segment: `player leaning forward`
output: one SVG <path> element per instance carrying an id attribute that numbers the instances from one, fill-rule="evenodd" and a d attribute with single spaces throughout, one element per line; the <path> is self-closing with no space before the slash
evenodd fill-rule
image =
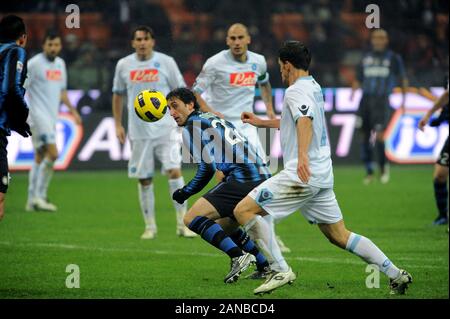
<path id="1" fill-rule="evenodd" d="M 301 43 L 293 40 L 285 43 L 279 52 L 279 62 L 282 81 L 288 84 L 284 100 L 281 120 L 263 120 L 250 113 L 243 112 L 242 117 L 243 121 L 259 127 L 272 127 L 281 129 L 281 140 L 284 157 L 284 169 L 252 190 L 235 208 L 234 214 L 238 221 L 252 237 L 253 240 L 266 242 L 266 247 L 271 247 L 270 229 L 261 228 L 265 224 L 256 222 L 268 213 L 277 219 L 285 217 L 299 209 L 306 219 L 315 224 L 332 243 L 357 255 L 370 264 L 374 264 L 390 278 L 391 294 L 403 293 L 412 279 L 411 275 L 405 271 L 397 268 L 370 239 L 347 230 L 333 190 L 333 177 L 332 164 L 325 120 L 321 87 L 308 72 L 311 56 L 309 50 Z M 282 263 L 271 265 L 273 271 L 264 284 L 254 290 L 255 294 L 269 292 L 294 280 L 296 276 L 283 260 Z M 275 244 L 272 249 L 278 248 Z"/>
<path id="2" fill-rule="evenodd" d="M 153 30 L 146 26 L 139 26 L 132 32 L 132 46 L 136 52 L 119 60 L 116 67 L 113 86 L 113 103 L 112 107 L 114 116 L 117 136 L 121 143 L 125 143 L 125 131 L 122 125 L 123 94 L 128 96 L 128 132 L 131 148 L 131 157 L 128 164 L 128 174 L 130 178 L 135 178 L 139 179 L 138 188 L 140 205 L 146 227 L 141 239 L 153 239 L 158 231 L 155 220 L 155 199 L 152 181 L 154 173 L 154 159 L 155 155 L 161 163 L 163 169 L 169 177 L 169 187 L 171 195 L 176 189 L 185 186 L 181 171 L 180 136 L 175 122 L 168 113 L 160 121 L 153 123 L 148 123 L 141 120 L 136 116 L 133 107 L 134 98 L 144 89 L 159 91 L 166 95 L 172 89 L 186 86 L 178 67 L 173 58 L 162 53 L 153 50 L 155 43 Z M 181 205 L 174 201 L 174 205 L 177 212 L 177 234 L 186 237 L 197 236 L 183 225 L 183 217 L 187 208 L 187 203 Z"/>

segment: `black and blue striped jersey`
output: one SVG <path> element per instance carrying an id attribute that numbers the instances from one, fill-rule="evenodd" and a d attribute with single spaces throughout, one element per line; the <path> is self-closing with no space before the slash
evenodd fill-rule
<path id="1" fill-rule="evenodd" d="M 26 51 L 14 42 L 7 43 L 0 43 L 0 129 L 9 136 L 11 127 L 18 122 L 26 121 L 28 114 L 28 107 L 24 99 L 25 90 L 23 86 L 26 76 L 27 71 L 26 70 L 27 65 L 26 58 Z"/>
<path id="2" fill-rule="evenodd" d="M 377 96 L 388 96 L 392 91 L 395 86 L 399 84 L 402 79 L 406 78 L 406 74 L 404 64 L 402 58 L 397 54 L 390 50 L 387 50 L 383 52 L 379 52 L 371 51 L 365 54 L 359 67 L 357 73 L 358 80 L 361 84 L 364 95 Z"/>
<path id="3" fill-rule="evenodd" d="M 235 128 L 233 124 L 211 113 L 194 112 L 189 115 L 183 130 L 183 142 L 184 146 L 183 151 L 187 150 L 193 162 L 198 164 L 197 172 L 195 176 L 182 190 L 190 195 L 196 194 L 206 186 L 214 175 L 217 170 L 221 171 L 225 176 L 226 181 L 231 180 L 235 180 L 239 182 L 255 182 L 267 179 L 271 176 L 269 169 L 260 156 L 256 153 L 255 149 Z"/>

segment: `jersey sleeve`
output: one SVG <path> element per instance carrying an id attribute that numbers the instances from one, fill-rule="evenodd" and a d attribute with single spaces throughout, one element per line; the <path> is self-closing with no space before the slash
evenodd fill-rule
<path id="1" fill-rule="evenodd" d="M 358 65 L 356 71 L 356 80 L 360 83 L 362 83 L 364 79 L 363 62 L 362 60 Z"/>
<path id="2" fill-rule="evenodd" d="M 121 72 L 123 68 L 123 61 L 119 61 L 116 66 L 114 75 L 112 92 L 119 95 L 125 95 L 126 93 L 126 84 L 124 80 L 121 76 Z"/>
<path id="3" fill-rule="evenodd" d="M 306 93 L 295 90 L 287 90 L 285 98 L 286 104 L 290 111 L 292 115 L 295 123 L 300 117 L 308 117 L 314 120 L 315 116 L 315 103 Z"/>
<path id="4" fill-rule="evenodd" d="M 267 65 L 266 61 L 264 57 L 262 57 L 262 60 L 259 66 L 260 70 L 260 76 L 258 76 L 257 81 L 257 82 L 259 85 L 264 84 L 269 82 L 269 74 L 267 70 Z"/>
<path id="5" fill-rule="evenodd" d="M 171 90 L 173 90 L 177 88 L 186 87 L 186 83 L 185 82 L 182 74 L 177 64 L 173 58 L 170 58 L 168 63 L 169 67 L 169 75 L 170 73 L 169 80 L 169 85 Z"/>
<path id="6" fill-rule="evenodd" d="M 6 67 L 7 69 L 5 73 L 8 77 L 8 92 L 11 97 L 16 105 L 18 112 L 24 111 L 28 112 L 28 107 L 24 99 L 25 90 L 23 86 L 26 78 L 27 72 L 27 67 L 26 52 L 22 47 L 17 47 L 12 49 L 10 58 L 9 63 Z"/>
<path id="7" fill-rule="evenodd" d="M 405 79 L 406 77 L 406 73 L 404 64 L 403 60 L 400 55 L 396 54 L 395 54 L 393 58 L 393 71 L 397 79 L 398 80 Z"/>
<path id="8" fill-rule="evenodd" d="M 191 196 L 201 191 L 207 185 L 214 175 L 216 170 L 214 164 L 210 161 L 205 161 L 202 157 L 202 151 L 205 146 L 202 140 L 201 136 L 202 130 L 200 126 L 188 125 L 183 131 L 183 142 L 184 146 L 188 148 L 192 158 L 194 162 L 198 164 L 197 171 L 194 177 L 187 185 L 183 187 L 183 191 L 190 196 Z"/>
<path id="9" fill-rule="evenodd" d="M 33 80 L 36 70 L 35 72 L 36 64 L 32 61 L 34 60 L 29 60 L 27 64 L 27 76 L 24 83 L 24 88 L 28 90 L 32 82 L 33 84 L 34 78 Z"/>
<path id="10" fill-rule="evenodd" d="M 200 73 L 197 77 L 195 82 L 193 86 L 193 91 L 199 94 L 201 94 L 206 91 L 213 82 L 214 82 L 215 78 L 215 74 L 213 66 L 211 60 L 207 60 L 203 67 L 201 72 Z"/>

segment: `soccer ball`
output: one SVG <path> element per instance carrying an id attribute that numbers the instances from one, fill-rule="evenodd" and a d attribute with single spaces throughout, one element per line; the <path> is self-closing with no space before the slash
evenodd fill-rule
<path id="1" fill-rule="evenodd" d="M 134 101 L 134 107 L 136 115 L 142 120 L 148 122 L 155 122 L 161 119 L 165 114 L 167 110 L 167 101 L 165 97 L 161 92 L 149 90 L 142 90 L 136 97 Z"/>

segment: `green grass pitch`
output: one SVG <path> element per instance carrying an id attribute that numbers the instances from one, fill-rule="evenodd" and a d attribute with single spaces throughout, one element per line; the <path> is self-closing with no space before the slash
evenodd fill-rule
<path id="1" fill-rule="evenodd" d="M 175 237 L 175 213 L 168 194 L 168 186 L 165 176 L 158 175 L 155 180 L 158 238 L 146 242 L 139 238 L 143 230 L 143 223 L 138 204 L 136 181 L 128 179 L 125 171 L 113 172 L 55 172 L 49 196 L 60 207 L 57 213 L 28 213 L 24 211 L 28 177 L 23 173 L 14 173 L 7 197 L 6 216 L 0 225 L 0 298 L 256 298 L 252 292 L 261 282 L 242 279 L 231 285 L 223 284 L 223 278 L 229 268 L 229 258 L 199 238 L 187 239 Z M 271 294 L 269 298 L 448 298 L 449 285 L 448 276 L 448 235 L 446 226 L 432 227 L 431 223 L 436 214 L 431 181 L 432 170 L 431 166 L 392 166 L 392 180 L 387 186 L 376 182 L 369 186 L 362 186 L 362 167 L 335 167 L 335 191 L 348 228 L 373 240 L 395 264 L 408 270 L 413 276 L 413 283 L 405 296 L 390 296 L 388 292 L 388 280 L 381 274 L 380 288 L 367 289 L 366 284 L 366 265 L 357 257 L 330 244 L 315 226 L 309 225 L 298 211 L 276 226 L 277 232 L 293 251 L 285 257 L 299 277 L 293 285 L 284 287 Z M 77 264 L 80 270 L 80 289 L 66 289 L 66 266 L 70 264 Z M 188 170 L 183 173 L 188 181 L 194 171 Z"/>

